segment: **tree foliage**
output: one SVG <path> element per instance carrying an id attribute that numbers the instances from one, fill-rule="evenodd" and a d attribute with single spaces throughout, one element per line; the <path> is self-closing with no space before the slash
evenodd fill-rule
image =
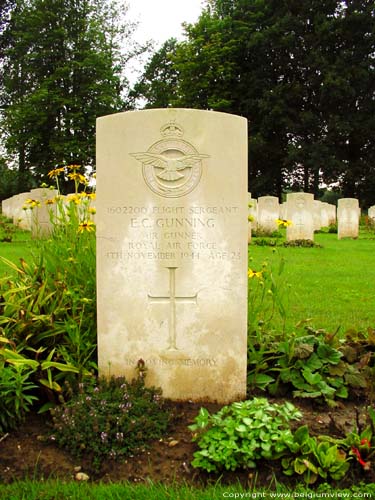
<path id="1" fill-rule="evenodd" d="M 145 71 L 130 93 L 130 97 L 134 99 L 140 99 L 145 100 L 145 108 L 163 108 L 171 106 L 173 102 L 177 99 L 176 89 L 178 80 L 178 75 L 173 63 L 173 59 L 177 45 L 177 41 L 174 37 L 165 42 L 162 46 L 150 59 L 146 66 Z"/>
<path id="2" fill-rule="evenodd" d="M 6 45 L 3 53 L 1 99 L 3 110 L 2 128 L 4 141 L 7 151 L 18 163 L 20 174 L 20 189 L 25 189 L 25 179 L 29 172 L 42 179 L 53 166 L 71 163 L 89 165 L 94 164 L 95 117 L 121 110 L 124 104 L 121 94 L 124 83 L 121 72 L 124 62 L 119 43 L 130 40 L 131 26 L 121 21 L 118 6 L 109 0 L 16 0 L 6 30 Z"/>
<path id="3" fill-rule="evenodd" d="M 236 113 L 249 119 L 249 188 L 255 195 L 272 194 L 280 196 L 286 188 L 300 189 L 317 194 L 321 183 L 338 182 L 344 195 L 359 197 L 363 205 L 375 204 L 374 146 L 375 142 L 375 11 L 374 2 L 367 0 L 209 0 L 197 23 L 185 26 L 186 40 L 175 45 L 168 64 L 168 71 L 176 76 L 173 82 L 164 81 L 165 100 L 174 105 Z M 160 82 L 158 75 L 164 75 L 164 63 L 160 53 L 155 55 L 153 61 L 159 61 L 161 66 L 149 74 L 147 66 L 143 78 L 143 97 L 148 98 L 148 106 L 154 106 L 152 96 Z"/>

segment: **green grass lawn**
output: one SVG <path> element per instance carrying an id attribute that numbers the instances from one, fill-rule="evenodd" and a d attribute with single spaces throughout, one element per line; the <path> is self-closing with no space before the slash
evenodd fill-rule
<path id="1" fill-rule="evenodd" d="M 307 498 L 312 499 L 325 497 L 336 498 L 375 498 L 375 484 L 359 485 L 346 490 L 333 489 L 329 484 L 323 484 L 316 490 L 309 489 L 301 484 L 295 491 L 274 482 L 271 488 L 258 490 L 252 487 L 245 489 L 239 485 L 233 485 L 227 486 L 218 484 L 200 489 L 182 485 L 168 486 L 149 483 L 134 485 L 129 483 L 107 484 L 97 484 L 70 482 L 65 483 L 49 480 L 44 483 L 32 481 L 17 482 L 9 485 L 3 485 L 0 490 L 0 500 L 55 500 L 59 499 L 90 500 L 173 500 L 209 500 L 250 498 L 255 499 L 296 498 Z"/>
<path id="2" fill-rule="evenodd" d="M 350 329 L 365 331 L 368 327 L 375 328 L 375 240 L 366 235 L 356 240 L 349 239 L 337 240 L 337 235 L 318 233 L 315 237 L 315 242 L 323 246 L 321 248 L 283 247 L 249 246 L 250 268 L 258 270 L 266 259 L 275 271 L 281 258 L 285 258 L 285 267 L 280 279 L 284 283 L 283 288 L 288 299 L 286 330 L 291 331 L 300 320 L 310 319 L 311 326 L 332 332 L 339 328 L 341 334 Z M 282 321 L 275 317 L 271 325 L 277 329 L 282 328 Z"/>
<path id="3" fill-rule="evenodd" d="M 18 264 L 21 258 L 27 260 L 30 255 L 31 250 L 32 246 L 32 242 L 30 232 L 26 231 L 21 231 L 17 230 L 13 236 L 13 241 L 9 243 L 10 242 L 0 242 L 0 256 L 11 261 L 16 264 Z M 0 259 L 0 277 L 13 271 L 13 270 Z"/>

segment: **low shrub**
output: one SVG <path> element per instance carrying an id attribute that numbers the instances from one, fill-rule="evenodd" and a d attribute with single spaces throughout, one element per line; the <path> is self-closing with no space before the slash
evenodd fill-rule
<path id="1" fill-rule="evenodd" d="M 144 381 L 144 369 L 140 360 L 138 377 L 129 382 L 122 377 L 108 379 L 100 378 L 95 383 L 91 382 L 79 384 L 79 390 L 67 401 L 62 401 L 61 405 L 51 410 L 53 425 L 53 429 L 50 439 L 56 442 L 58 446 L 67 448 L 74 456 L 91 455 L 93 467 L 99 467 L 103 460 L 109 458 L 114 459 L 127 456 L 138 449 L 146 447 L 150 440 L 161 438 L 166 431 L 171 414 L 166 410 L 160 388 L 146 388 Z"/>
<path id="2" fill-rule="evenodd" d="M 11 220 L 6 217 L 2 215 L 0 215 L 0 242 L 12 242 L 13 236 L 16 230 L 15 226 L 13 225 Z"/>
<path id="3" fill-rule="evenodd" d="M 292 240 L 284 242 L 282 246 L 289 247 L 295 247 L 312 248 L 310 247 L 322 248 L 322 245 L 318 244 L 311 240 L 307 239 L 295 239 L 297 240 Z"/>
<path id="4" fill-rule="evenodd" d="M 372 386 L 372 370 L 373 358 L 369 352 L 365 353 L 343 343 L 335 344 L 335 338 L 320 330 L 316 331 L 307 326 L 308 335 L 290 335 L 286 338 L 281 338 L 271 334 L 254 336 L 250 340 L 248 350 L 248 380 L 250 387 L 266 390 L 271 394 L 280 396 L 292 392 L 294 397 L 324 400 L 330 406 L 336 405 L 336 399 L 347 399 L 352 389 L 357 395 L 360 390 L 370 390 Z"/>
<path id="5" fill-rule="evenodd" d="M 349 469 L 350 465 L 350 458 L 344 450 L 342 446 L 342 440 L 336 440 L 327 436 L 310 436 L 308 427 L 305 425 L 298 428 L 294 434 L 294 445 L 292 446 L 293 456 L 282 458 L 283 474 L 290 475 L 296 474 L 302 475 L 306 483 L 312 484 L 316 482 L 318 478 L 339 480 L 343 478 Z"/>
<path id="6" fill-rule="evenodd" d="M 254 398 L 254 399 L 225 406 L 217 413 L 212 415 L 203 407 L 193 423 L 189 428 L 193 433 L 193 440 L 197 442 L 200 449 L 194 455 L 193 466 L 204 469 L 210 472 L 216 472 L 224 469 L 233 471 L 239 468 L 256 468 L 256 461 L 262 459 L 277 459 L 289 453 L 294 441 L 289 421 L 301 419 L 302 415 L 291 403 L 287 402 L 282 405 L 273 404 L 264 398 Z"/>

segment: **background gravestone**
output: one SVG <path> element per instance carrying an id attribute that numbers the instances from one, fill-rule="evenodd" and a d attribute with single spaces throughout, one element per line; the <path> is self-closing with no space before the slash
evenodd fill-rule
<path id="1" fill-rule="evenodd" d="M 13 209 L 12 213 L 13 223 L 22 229 L 29 230 L 31 226 L 31 221 L 30 210 L 24 210 L 23 208 L 27 199 L 31 197 L 30 192 L 25 192 L 15 195 L 13 198 Z"/>
<path id="2" fill-rule="evenodd" d="M 291 221 L 291 225 L 287 227 L 287 241 L 298 240 L 314 240 L 314 225 L 313 214 L 314 208 L 313 201 L 313 194 L 300 192 L 302 193 L 293 193 L 287 194 L 287 218 Z"/>
<path id="3" fill-rule="evenodd" d="M 338 239 L 345 237 L 357 238 L 359 233 L 359 215 L 360 217 L 359 201 L 354 198 L 343 198 L 338 200 L 337 214 L 338 232 Z"/>
<path id="4" fill-rule="evenodd" d="M 97 122 L 97 279 L 98 301 L 98 360 L 101 375 L 124 375 L 128 378 L 134 377 L 137 360 L 143 359 L 148 369 L 146 384 L 161 386 L 166 397 L 178 400 L 201 400 L 227 402 L 246 397 L 247 309 L 247 121 L 241 117 L 208 111 L 181 109 L 164 109 L 120 113 L 100 118 Z"/>
<path id="5" fill-rule="evenodd" d="M 58 191 L 56 189 L 42 188 L 37 188 L 30 191 L 30 198 L 40 202 L 40 205 L 35 207 L 32 211 L 31 217 L 31 226 L 32 236 L 35 237 L 46 236 L 52 231 L 53 227 L 51 220 L 51 212 L 56 213 L 56 204 L 48 204 L 48 200 L 53 200 L 58 195 Z"/>
<path id="6" fill-rule="evenodd" d="M 278 226 L 277 221 L 279 217 L 279 201 L 277 197 L 271 196 L 264 196 L 258 198 L 258 227 L 263 231 L 271 233 L 278 230 Z"/>
<path id="7" fill-rule="evenodd" d="M 321 220 L 321 204 L 322 202 L 318 200 L 314 200 L 313 203 L 313 217 L 314 231 L 318 231 L 320 230 L 322 226 Z"/>

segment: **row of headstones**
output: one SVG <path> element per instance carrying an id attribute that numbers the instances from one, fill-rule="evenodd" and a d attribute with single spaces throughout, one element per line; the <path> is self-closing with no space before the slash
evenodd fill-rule
<path id="1" fill-rule="evenodd" d="M 38 234 L 46 234 L 51 230 L 50 209 L 50 205 L 47 204 L 47 200 L 54 199 L 58 193 L 56 189 L 37 188 L 29 191 L 18 194 L 2 201 L 2 214 L 8 218 L 13 220 L 14 224 L 22 229 L 31 231 L 34 237 Z"/>
<path id="2" fill-rule="evenodd" d="M 288 193 L 286 202 L 279 204 L 278 198 L 273 196 L 264 196 L 253 200 L 250 193 L 248 194 L 249 208 L 249 242 L 251 238 L 251 232 L 254 228 L 270 234 L 278 229 L 278 221 L 285 220 L 287 229 L 286 236 L 288 241 L 299 240 L 314 240 L 314 232 L 337 222 L 338 240 L 345 237 L 358 238 L 360 210 L 358 200 L 353 198 L 343 198 L 338 200 L 338 207 L 331 204 L 315 200 L 312 193 Z M 375 206 L 373 212 L 375 216 Z"/>
<path id="3" fill-rule="evenodd" d="M 13 221 L 13 224 L 25 230 L 31 231 L 33 237 L 49 234 L 53 225 L 51 218 L 51 212 L 56 215 L 57 207 L 55 203 L 58 192 L 56 189 L 44 188 L 37 188 L 29 191 L 18 194 L 2 201 L 2 214 Z M 75 195 L 59 195 L 61 201 L 64 207 Z M 94 218 L 93 213 L 90 218 Z"/>
<path id="4" fill-rule="evenodd" d="M 293 193 L 287 194 L 287 201 L 279 205 L 278 197 L 271 196 L 264 196 L 254 200 L 249 192 L 248 196 L 250 221 L 249 219 L 249 241 L 251 237 L 251 232 L 254 228 L 270 233 L 278 229 L 278 220 L 289 220 L 291 224 L 287 226 L 287 240 L 307 239 L 313 240 L 314 232 L 337 222 L 338 226 L 338 238 L 349 237 L 358 238 L 360 209 L 357 199 L 345 198 L 338 200 L 337 217 L 335 206 L 318 200 L 314 200 L 313 195 L 308 193 Z M 2 201 L 2 213 L 7 217 L 13 219 L 13 223 L 23 229 L 44 234 L 49 232 L 51 228 L 50 209 L 46 202 L 57 195 L 57 191 L 44 188 L 38 188 L 27 192 L 15 195 L 8 199 Z M 41 203 L 32 210 L 24 209 L 27 200 Z M 368 209 L 368 216 L 375 220 L 375 205 Z"/>

